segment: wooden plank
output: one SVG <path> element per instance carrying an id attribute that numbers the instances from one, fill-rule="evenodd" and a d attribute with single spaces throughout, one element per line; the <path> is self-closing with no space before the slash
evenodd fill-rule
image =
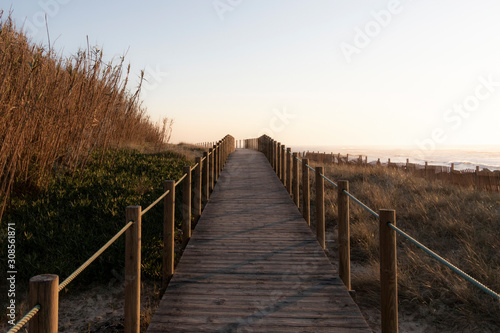
<path id="1" fill-rule="evenodd" d="M 329 260 L 264 155 L 253 150 L 240 149 L 231 154 L 188 244 L 149 327 L 147 332 L 361 332 L 371 332 L 360 312 L 339 277 L 336 269 Z"/>

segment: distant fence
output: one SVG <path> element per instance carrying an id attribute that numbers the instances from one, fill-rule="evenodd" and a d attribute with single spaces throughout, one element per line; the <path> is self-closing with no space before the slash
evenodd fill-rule
<path id="1" fill-rule="evenodd" d="M 58 331 L 59 293 L 125 232 L 125 302 L 124 307 L 125 333 L 139 333 L 140 329 L 141 244 L 141 222 L 142 216 L 163 199 L 164 204 L 163 241 L 162 290 L 165 290 L 170 279 L 174 273 L 175 205 L 175 189 L 179 184 L 183 183 L 183 221 L 182 225 L 183 243 L 186 244 L 191 236 L 191 227 L 192 213 L 196 221 L 202 215 L 202 201 L 207 202 L 216 182 L 229 156 L 234 150 L 235 142 L 233 136 L 227 135 L 221 140 L 213 144 L 209 151 L 204 153 L 204 158 L 197 157 L 193 167 L 184 166 L 184 175 L 177 181 L 167 179 L 164 183 L 165 192 L 143 211 L 141 206 L 130 206 L 125 209 L 125 226 L 90 258 L 65 280 L 60 285 L 58 275 L 46 274 L 32 277 L 29 282 L 29 302 L 31 310 L 7 332 L 12 333 L 16 332 L 29 322 L 29 333 L 54 333 Z M 194 186 L 194 200 L 191 200 Z"/>
<path id="2" fill-rule="evenodd" d="M 310 167 L 309 162 L 308 153 L 301 161 L 297 152 L 292 153 L 291 149 L 265 135 L 258 138 L 244 140 L 244 147 L 257 150 L 264 154 L 291 196 L 294 203 L 300 210 L 300 198 L 302 202 L 302 214 L 306 222 L 310 225 L 310 196 L 309 169 L 315 173 L 315 189 L 316 193 L 315 204 L 315 215 L 317 239 L 322 248 L 325 249 L 325 208 L 324 185 L 325 181 L 337 188 L 339 263 L 339 275 L 346 287 L 351 290 L 350 257 L 350 199 L 367 211 L 379 221 L 380 271 L 381 297 L 381 324 L 382 332 L 398 332 L 398 304 L 396 234 L 400 234 L 433 258 L 453 271 L 475 286 L 499 301 L 500 295 L 476 280 L 429 249 L 411 237 L 402 230 L 396 227 L 396 211 L 391 209 L 380 209 L 378 213 L 363 203 L 349 192 L 349 182 L 345 180 L 340 180 L 336 183 L 326 177 L 322 166 Z M 302 179 L 302 199 L 300 195 L 299 186 Z M 323 160 L 324 163 L 334 163 L 331 161 Z M 318 156 L 309 155 L 313 158 Z"/>
<path id="3" fill-rule="evenodd" d="M 493 191 L 500 192 L 500 171 L 491 171 L 486 169 L 480 170 L 478 165 L 475 169 L 459 170 L 455 170 L 453 162 L 450 166 L 429 165 L 426 161 L 424 165 L 409 162 L 408 158 L 405 163 L 392 163 L 390 158 L 385 162 L 381 162 L 380 157 L 375 164 L 369 164 L 366 156 L 362 155 L 357 156 L 328 153 L 310 152 L 302 152 L 299 156 L 308 158 L 311 161 L 326 164 L 340 164 L 368 166 L 379 166 L 392 168 L 406 171 L 420 177 L 432 180 L 438 180 L 455 185 L 467 187 L 473 187 L 480 190 Z"/>

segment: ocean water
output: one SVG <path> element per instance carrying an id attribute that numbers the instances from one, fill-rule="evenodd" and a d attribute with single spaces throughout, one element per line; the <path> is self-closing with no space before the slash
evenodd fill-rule
<path id="1" fill-rule="evenodd" d="M 424 150 L 413 147 L 365 146 L 333 146 L 292 146 L 292 150 L 300 152 L 307 151 L 322 152 L 331 153 L 344 155 L 349 154 L 354 159 L 361 155 L 368 158 L 368 162 L 376 162 L 379 157 L 382 163 L 386 162 L 390 158 L 391 162 L 400 163 L 406 163 L 407 157 L 411 163 L 423 164 L 427 161 L 429 165 L 434 165 L 451 166 L 451 162 L 455 164 L 455 170 L 464 170 L 471 169 L 475 170 L 477 165 L 481 169 L 500 170 L 500 145 L 464 146 L 448 146 Z"/>

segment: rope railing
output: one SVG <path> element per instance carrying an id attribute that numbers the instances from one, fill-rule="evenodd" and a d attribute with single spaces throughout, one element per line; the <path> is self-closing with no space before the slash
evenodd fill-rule
<path id="1" fill-rule="evenodd" d="M 151 204 L 145 209 L 141 211 L 141 216 L 143 215 L 153 207 L 159 202 L 167 195 L 168 195 L 169 191 L 170 190 L 167 190 Z"/>
<path id="2" fill-rule="evenodd" d="M 375 217 L 378 218 L 380 217 L 379 214 L 378 214 L 369 207 L 354 196 L 350 193 L 344 190 L 343 192 L 352 199 L 363 208 Z"/>
<path id="3" fill-rule="evenodd" d="M 316 172 L 316 170 L 308 164 L 306 164 L 306 168 L 307 167 L 314 172 Z M 297 157 L 294 158 L 301 163 L 303 162 L 302 160 Z"/>
<path id="4" fill-rule="evenodd" d="M 464 279 L 491 296 L 500 301 L 500 295 L 491 289 L 472 277 L 443 258 L 416 240 L 400 229 L 395 226 L 391 223 L 387 223 L 389 227 L 418 247 L 426 253 L 431 257 L 452 270 L 454 272 L 464 278 Z"/>
<path id="5" fill-rule="evenodd" d="M 175 187 L 177 187 L 187 176 L 186 172 L 179 180 L 175 182 Z"/>
<path id="6" fill-rule="evenodd" d="M 58 288 L 60 292 L 63 289 L 75 278 L 84 270 L 112 244 L 135 222 L 129 221 L 123 228 L 102 247 L 96 252 L 83 264 L 68 277 L 61 283 L 60 283 Z"/>
<path id="7" fill-rule="evenodd" d="M 125 289 L 125 332 L 139 332 L 140 302 L 138 298 L 140 286 L 140 261 L 137 266 L 137 261 L 140 260 L 140 241 L 141 217 L 163 199 L 167 200 L 170 193 L 172 202 L 175 206 L 175 187 L 181 183 L 195 169 L 200 168 L 195 174 L 195 187 L 196 187 L 194 208 L 201 214 L 201 191 L 202 185 L 201 162 L 206 161 L 203 167 L 204 177 L 203 176 L 205 199 L 208 200 L 209 193 L 213 188 L 213 183 L 217 181 L 217 176 L 221 171 L 230 153 L 234 152 L 234 138 L 228 135 L 224 139 L 218 142 L 206 154 L 203 158 L 196 157 L 197 163 L 192 167 L 185 166 L 183 175 L 177 182 L 171 181 L 172 186 L 168 189 L 143 211 L 140 206 L 129 206 L 126 210 L 126 219 L 128 223 L 84 263 L 60 284 L 55 284 L 58 279 L 58 275 L 44 275 L 33 277 L 35 283 L 39 280 L 35 278 L 47 277 L 48 281 L 53 282 L 53 288 L 57 288 L 56 294 L 66 287 L 122 235 L 127 231 L 125 273 L 133 287 Z M 9 329 L 8 333 L 17 333 L 42 307 L 49 306 L 50 311 L 55 311 L 44 315 L 43 322 L 37 325 L 37 329 L 30 331 L 35 333 L 48 331 L 48 326 L 52 332 L 53 319 L 57 314 L 58 309 L 57 302 L 52 299 L 46 299 L 35 306 L 15 325 Z M 170 261 L 173 275 L 174 237 L 168 237 L 172 243 L 170 247 L 172 251 L 169 259 L 164 258 L 164 263 Z M 45 280 L 41 279 L 42 294 L 52 294 L 45 292 L 52 288 Z M 172 230 L 174 227 L 173 207 L 171 205 L 169 214 L 171 214 Z M 189 181 L 188 192 L 186 196 L 191 196 L 191 181 Z M 189 221 L 191 214 L 191 207 L 183 210 L 189 212 Z M 165 283 L 165 273 L 168 269 L 164 266 L 163 273 Z M 205 160 L 209 157 L 210 164 Z M 32 286 L 30 278 L 30 291 Z M 164 186 L 168 186 L 168 180 Z M 38 288 L 39 284 L 33 284 Z M 187 201 L 191 204 L 191 200 Z"/>
<path id="8" fill-rule="evenodd" d="M 32 319 L 38 312 L 41 308 L 40 305 L 35 305 L 29 312 L 12 327 L 6 332 L 9 333 L 17 333 L 22 327 L 28 323 L 30 319 Z"/>
<path id="9" fill-rule="evenodd" d="M 381 293 L 381 304 L 382 332 L 398 332 L 397 295 L 397 274 L 396 233 L 407 239 L 440 263 L 447 267 L 470 283 L 497 300 L 500 300 L 500 295 L 432 251 L 397 227 L 395 211 L 382 209 L 378 213 L 350 193 L 348 181 L 342 180 L 336 183 L 323 174 L 323 167 L 313 168 L 298 157 L 297 153 L 293 153 L 283 145 L 269 137 L 265 135 L 257 139 L 258 147 L 254 148 L 264 153 L 278 176 L 292 196 L 295 204 L 299 207 L 297 196 L 299 191 L 294 188 L 293 193 L 289 190 L 290 177 L 294 178 L 293 181 L 297 182 L 298 175 L 296 162 L 293 167 L 293 173 L 290 172 L 290 161 L 287 155 L 291 155 L 302 164 L 303 176 L 303 202 L 302 207 L 304 219 L 310 226 L 309 178 L 307 169 L 316 173 L 316 207 L 322 208 L 316 211 L 316 226 L 319 244 L 324 248 L 324 191 L 323 184 L 324 180 L 338 188 L 338 211 L 339 269 L 339 274 L 346 287 L 350 290 L 350 245 L 349 222 L 349 198 L 380 221 L 380 237 Z"/>
<path id="10" fill-rule="evenodd" d="M 338 185 L 332 181 L 323 174 L 320 174 L 321 177 L 324 178 L 324 179 L 335 187 L 338 188 Z"/>

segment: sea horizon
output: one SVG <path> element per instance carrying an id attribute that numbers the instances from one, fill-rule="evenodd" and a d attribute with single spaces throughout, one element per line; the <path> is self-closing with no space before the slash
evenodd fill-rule
<path id="1" fill-rule="evenodd" d="M 437 147 L 425 147 L 426 149 L 422 149 L 413 145 L 337 145 L 301 145 L 291 146 L 292 151 L 302 152 L 307 151 L 313 152 L 341 154 L 344 155 L 348 154 L 354 158 L 360 155 L 368 158 L 368 163 L 375 162 L 380 158 L 380 162 L 385 163 L 390 158 L 393 163 L 405 163 L 408 158 L 410 163 L 423 164 L 426 162 L 430 165 L 450 166 L 453 162 L 455 170 L 475 170 L 477 165 L 481 169 L 487 169 L 493 171 L 500 170 L 500 145 L 492 144 L 487 145 L 441 145 Z"/>

